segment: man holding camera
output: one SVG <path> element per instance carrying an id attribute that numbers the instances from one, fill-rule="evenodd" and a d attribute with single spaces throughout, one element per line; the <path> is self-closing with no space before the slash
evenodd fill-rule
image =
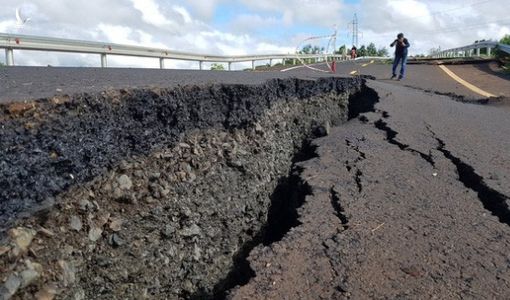
<path id="1" fill-rule="evenodd" d="M 390 47 L 396 46 L 395 52 L 395 56 L 392 71 L 392 75 L 391 79 L 397 78 L 396 70 L 400 62 L 401 63 L 400 76 L 399 74 L 398 81 L 404 78 L 406 70 L 407 56 L 410 45 L 409 41 L 405 38 L 403 33 L 399 33 L 396 40 L 391 43 Z"/>

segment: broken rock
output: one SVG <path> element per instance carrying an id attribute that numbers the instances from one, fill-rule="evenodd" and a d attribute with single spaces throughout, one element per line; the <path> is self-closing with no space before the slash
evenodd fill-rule
<path id="1" fill-rule="evenodd" d="M 35 230 L 27 228 L 22 227 L 18 227 L 10 230 L 9 235 L 12 240 L 15 244 L 16 247 L 23 253 L 27 251 L 33 239 L 37 232 Z"/>
<path id="2" fill-rule="evenodd" d="M 128 175 L 122 175 L 121 176 L 117 178 L 117 183 L 119 184 L 119 188 L 123 190 L 130 190 L 132 187 L 132 182 Z"/>

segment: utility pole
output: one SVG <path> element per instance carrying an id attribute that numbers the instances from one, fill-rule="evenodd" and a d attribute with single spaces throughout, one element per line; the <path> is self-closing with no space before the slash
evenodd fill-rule
<path id="1" fill-rule="evenodd" d="M 358 47 L 358 39 L 359 35 L 358 22 L 357 14 L 355 12 L 353 20 L 349 25 L 352 25 L 352 45 Z"/>

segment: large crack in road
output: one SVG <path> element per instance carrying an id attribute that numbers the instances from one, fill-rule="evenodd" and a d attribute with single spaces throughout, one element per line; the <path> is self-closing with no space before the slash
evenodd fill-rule
<path id="1" fill-rule="evenodd" d="M 474 168 L 454 155 L 441 144 L 435 135 L 424 128 L 419 135 L 406 127 L 397 127 L 394 117 L 380 107 L 371 113 L 365 114 L 332 131 L 331 135 L 315 142 L 319 156 L 303 163 L 303 177 L 312 190 L 299 211 L 300 224 L 276 244 L 255 248 L 249 258 L 256 276 L 247 284 L 233 290 L 229 297 L 233 299 L 294 299 L 309 298 L 332 299 L 404 298 L 490 298 L 503 299 L 510 295 L 510 286 L 507 254 L 510 244 L 503 238 L 508 231 L 506 220 L 508 209 L 505 195 L 488 186 Z M 485 208 L 498 218 L 503 226 L 485 213 Z M 426 124 L 416 117 L 416 127 Z M 395 103 L 396 111 L 403 109 Z M 398 131 L 404 132 L 401 138 Z"/>
<path id="2" fill-rule="evenodd" d="M 315 134 L 325 134 L 331 126 L 340 124 L 348 119 L 348 107 L 353 110 L 351 117 L 365 111 L 364 83 L 357 79 L 326 78 L 312 81 L 294 79 L 270 81 L 262 86 L 225 85 L 170 89 L 113 91 L 96 95 L 83 94 L 68 98 L 55 98 L 24 104 L 5 104 L 2 109 L 2 163 L 1 220 L 4 236 L 0 249 L 3 286 L 0 291 L 3 297 L 32 297 L 37 293 L 51 293 L 58 290 L 59 297 L 111 298 L 122 297 L 222 298 L 234 286 L 247 282 L 252 275 L 245 259 L 252 248 L 259 244 L 269 245 L 279 240 L 293 227 L 299 224 L 296 212 L 306 196 L 306 185 L 296 189 L 300 180 L 298 162 L 311 158 L 314 149 L 302 146 Z M 20 243 L 20 237 L 29 241 L 28 245 Z"/>
<path id="3" fill-rule="evenodd" d="M 490 187 L 475 168 L 450 150 L 428 125 L 428 135 L 415 143 L 412 135 L 392 119 L 400 117 L 396 112 L 376 106 L 384 90 L 370 88 L 361 80 L 328 78 L 312 81 L 294 79 L 274 80 L 259 86 L 219 85 L 171 89 L 121 91 L 99 95 L 81 95 L 74 99 L 54 99 L 2 107 L 2 158 L 2 175 L 1 210 L 10 217 L 0 220 L 9 235 L 0 242 L 0 295 L 5 298 L 28 298 L 47 294 L 65 298 L 111 298 L 254 299 L 312 298 L 335 299 L 388 298 L 494 296 L 484 288 L 503 287 L 500 296 L 508 294 L 507 250 L 510 246 L 504 238 L 510 219 L 507 196 Z M 480 217 L 486 208 L 504 224 Z M 46 178 L 35 186 L 28 184 Z"/>

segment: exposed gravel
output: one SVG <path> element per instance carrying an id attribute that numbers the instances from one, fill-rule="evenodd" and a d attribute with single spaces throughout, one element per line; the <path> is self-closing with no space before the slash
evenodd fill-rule
<path id="1" fill-rule="evenodd" d="M 59 298 L 96 299 L 213 297 L 227 287 L 226 277 L 233 267 L 233 259 L 243 246 L 258 237 L 266 222 L 272 195 L 281 178 L 288 174 L 295 155 L 312 132 L 327 132 L 330 124 L 339 124 L 347 120 L 349 96 L 360 90 L 363 83 L 356 79 L 328 79 L 313 81 L 292 79 L 271 81 L 259 86 L 224 85 L 170 89 L 121 91 L 90 95 L 84 94 L 64 99 L 55 98 L 31 103 L 24 107 L 4 105 L 2 116 L 1 164 L 1 192 L 2 226 L 12 228 L 0 248 L 0 281 L 4 282 L 1 295 L 20 299 L 58 294 Z"/>

